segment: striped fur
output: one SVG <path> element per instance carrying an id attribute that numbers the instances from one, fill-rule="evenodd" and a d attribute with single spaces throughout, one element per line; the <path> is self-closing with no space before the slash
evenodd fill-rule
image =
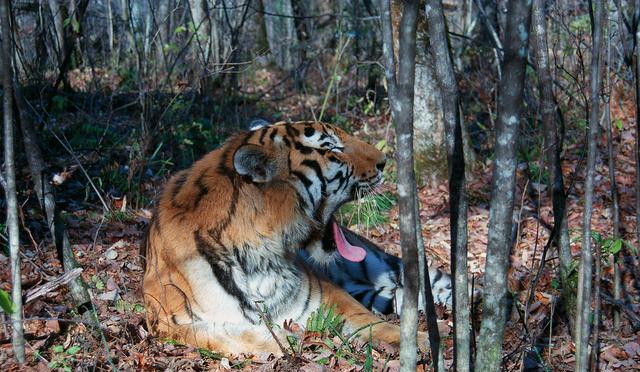
<path id="1" fill-rule="evenodd" d="M 281 324 L 290 319 L 303 325 L 310 314 L 322 304 L 334 305 L 346 320 L 344 328 L 347 332 L 372 324 L 372 339 L 393 346 L 399 345 L 399 330 L 397 326 L 382 322 L 345 291 L 308 269 L 296 255 L 299 250 L 321 240 L 327 223 L 337 208 L 355 197 L 360 189 L 373 187 L 380 182 L 385 156 L 372 146 L 331 125 L 312 122 L 290 124 L 279 123 L 238 134 L 194 164 L 191 168 L 176 174 L 166 186 L 146 235 L 146 266 L 143 287 L 148 327 L 154 335 L 213 350 L 232 353 L 281 352 L 263 320 L 265 314 L 278 326 L 271 329 L 284 345 L 287 332 Z M 319 260 L 330 260 L 334 253 L 320 249 L 315 256 Z M 421 332 L 418 345 L 424 350 L 428 342 Z M 369 332 L 361 332 L 362 337 L 368 341 Z"/>
<path id="2" fill-rule="evenodd" d="M 313 258 L 310 251 L 314 251 L 314 247 L 299 252 L 300 257 L 315 271 L 323 275 L 333 283 L 342 288 L 366 307 L 375 313 L 384 314 L 399 313 L 402 304 L 403 286 L 403 271 L 401 259 L 397 257 L 386 253 L 369 240 L 340 225 L 347 242 L 365 249 L 367 254 L 364 260 L 359 262 L 353 262 L 345 259 L 338 254 L 334 254 L 335 259 L 329 262 L 319 262 Z M 447 274 L 436 268 L 429 267 L 430 282 L 435 302 L 451 308 L 452 302 L 452 288 L 451 277 Z M 327 228 L 322 241 L 322 250 L 330 252 L 336 250 L 336 243 L 331 229 Z M 419 301 L 420 310 L 424 310 L 424 299 L 421 293 Z"/>

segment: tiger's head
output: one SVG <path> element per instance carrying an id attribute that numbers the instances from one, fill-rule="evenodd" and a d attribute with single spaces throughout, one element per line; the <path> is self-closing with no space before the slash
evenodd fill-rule
<path id="1" fill-rule="evenodd" d="M 381 183 L 382 175 L 386 160 L 385 154 L 369 144 L 332 125 L 316 122 L 278 123 L 267 126 L 254 127 L 242 145 L 238 146 L 233 156 L 233 165 L 236 172 L 243 178 L 252 183 L 266 187 L 275 183 L 286 183 L 295 190 L 300 204 L 306 213 L 316 221 L 325 226 L 337 208 Z"/>

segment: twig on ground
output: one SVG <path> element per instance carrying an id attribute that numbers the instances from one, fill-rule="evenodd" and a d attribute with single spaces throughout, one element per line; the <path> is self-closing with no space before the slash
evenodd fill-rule
<path id="1" fill-rule="evenodd" d="M 26 304 L 68 283 L 77 277 L 82 273 L 83 269 L 78 267 L 66 272 L 63 274 L 44 284 L 34 288 L 32 288 L 25 293 L 23 302 Z"/>

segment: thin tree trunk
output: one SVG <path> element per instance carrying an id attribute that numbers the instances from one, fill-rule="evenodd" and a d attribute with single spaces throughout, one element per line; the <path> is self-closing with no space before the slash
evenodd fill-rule
<path id="1" fill-rule="evenodd" d="M 263 1 L 263 5 L 265 13 L 263 18 L 270 50 L 275 64 L 284 71 L 291 71 L 298 67 L 299 62 L 298 43 L 298 37 L 293 18 L 279 16 L 280 14 L 288 16 L 293 16 L 293 8 L 291 0 L 282 0 L 272 1 Z"/>
<path id="2" fill-rule="evenodd" d="M 576 371 L 586 371 L 589 367 L 588 351 L 590 332 L 590 328 L 593 254 L 591 235 L 591 223 L 595 169 L 595 165 L 597 154 L 597 140 L 599 125 L 599 105 L 601 58 L 602 36 L 603 0 L 596 0 L 592 29 L 592 53 L 590 71 L 591 75 L 590 94 L 590 103 L 587 164 L 585 186 L 582 243 L 577 300 L 577 314 L 575 338 L 576 352 Z"/>
<path id="3" fill-rule="evenodd" d="M 154 2 L 149 1 L 150 11 L 155 12 L 154 19 L 156 28 L 158 29 L 158 39 L 156 42 L 156 61 L 162 61 L 166 67 L 167 65 L 167 61 L 168 47 L 165 51 L 165 46 L 170 44 L 169 36 L 171 33 L 170 28 L 169 1 L 159 1 L 155 7 L 153 7 Z"/>
<path id="4" fill-rule="evenodd" d="M 80 37 L 82 34 L 82 28 L 81 23 L 84 18 L 85 4 L 84 9 L 76 8 L 76 0 L 69 0 L 68 3 L 70 25 L 67 27 L 69 39 L 73 45 L 73 48 L 75 52 L 73 60 L 72 67 L 75 68 L 81 65 L 84 55 L 82 51 L 82 47 L 80 41 Z M 82 6 L 82 3 L 77 5 Z M 78 13 L 82 11 L 82 14 Z"/>
<path id="5" fill-rule="evenodd" d="M 14 91 L 16 99 L 16 106 L 19 112 L 21 132 L 32 179 L 38 200 L 45 213 L 47 224 L 58 253 L 58 257 L 62 262 L 65 272 L 80 267 L 75 259 L 64 224 L 57 210 L 53 191 L 49 182 L 43 178 L 45 171 L 45 163 L 38 141 L 36 132 L 32 125 L 31 118 L 26 114 L 24 98 L 18 89 Z M 69 289 L 76 307 L 83 311 L 92 303 L 86 284 L 80 276 L 69 282 Z"/>
<path id="6" fill-rule="evenodd" d="M 64 51 L 62 62 L 60 63 L 58 76 L 53 86 L 54 89 L 57 89 L 62 81 L 67 79 L 66 74 L 71 64 L 73 48 L 72 48 L 67 44 L 72 43 L 72 44 L 81 36 L 82 29 L 80 28 L 79 32 L 71 32 L 70 40 L 65 41 L 66 45 L 66 49 Z M 78 0 L 80 1 L 74 13 L 74 19 L 76 19 L 79 26 L 83 20 L 86 9 L 89 3 L 89 0 Z M 65 80 L 65 87 L 68 87 L 68 85 Z"/>
<path id="7" fill-rule="evenodd" d="M 447 34 L 447 27 L 442 6 L 442 0 L 427 0 L 426 12 L 430 47 L 434 60 L 435 72 L 440 88 L 445 128 L 448 164 L 450 217 L 451 229 L 451 270 L 454 277 L 453 287 L 454 291 L 453 303 L 454 331 L 455 344 L 454 349 L 454 365 L 457 371 L 469 371 L 471 358 L 471 336 L 467 265 L 467 203 L 465 189 L 465 159 L 464 154 L 461 117 L 459 113 L 459 94 Z"/>
<path id="8" fill-rule="evenodd" d="M 422 235 L 422 225 L 420 219 L 420 204 L 417 191 L 414 200 L 414 211 L 416 219 L 416 237 L 418 260 L 419 282 L 419 290 L 418 303 L 421 295 L 424 301 L 424 306 L 430 345 L 431 345 L 432 364 L 435 371 L 444 371 L 444 363 L 443 352 L 440 342 L 440 336 L 437 323 L 437 315 L 431 287 L 431 281 L 428 268 L 428 262 L 426 258 L 424 239 Z"/>
<path id="9" fill-rule="evenodd" d="M 496 133 L 495 156 L 490 207 L 489 232 L 485 276 L 485 288 L 483 318 L 478 344 L 478 358 L 477 363 L 479 371 L 498 371 L 501 365 L 506 312 L 507 272 L 510 265 L 511 237 L 513 219 L 516 161 L 516 147 L 522 104 L 531 10 L 531 2 L 524 0 L 513 0 L 508 5 L 507 29 L 505 33 L 503 71 L 499 86 L 498 115 Z"/>
<path id="10" fill-rule="evenodd" d="M 638 248 L 637 253 L 640 257 L 640 59 L 640 29 L 636 23 L 635 37 L 636 53 L 634 73 L 635 77 L 636 119 L 636 141 L 635 145 L 636 175 L 636 236 Z M 640 1 L 636 1 L 636 9 L 640 9 Z"/>
<path id="11" fill-rule="evenodd" d="M 596 245 L 595 266 L 595 274 L 594 283 L 595 281 L 594 294 L 595 303 L 593 316 L 594 318 L 594 326 L 593 339 L 591 353 L 591 371 L 597 371 L 598 369 L 600 349 L 600 341 L 599 339 L 600 335 L 601 313 L 601 295 L 600 284 L 602 272 L 601 257 L 601 247 Z"/>
<path id="12" fill-rule="evenodd" d="M 66 17 L 66 12 L 64 12 L 64 8 L 60 6 L 59 0 L 48 0 L 49 7 L 53 18 L 55 36 L 57 43 L 57 49 L 58 65 L 61 66 L 63 61 L 66 54 L 66 46 L 64 30 L 64 20 Z"/>
<path id="13" fill-rule="evenodd" d="M 611 39 L 613 35 L 610 31 L 607 36 L 607 46 L 606 93 L 603 95 L 605 99 L 604 110 L 607 135 L 607 147 L 609 176 L 611 184 L 610 188 L 611 206 L 611 213 L 613 220 L 613 239 L 616 240 L 620 239 L 620 213 L 616 175 L 616 168 L 615 155 L 613 147 L 613 133 L 611 115 L 611 93 L 612 89 L 611 80 Z M 614 281 L 613 288 L 614 300 L 619 301 L 622 299 L 621 294 L 621 268 L 619 264 L 620 252 L 611 258 L 611 262 L 614 269 Z M 619 332 L 620 324 L 620 312 L 618 308 L 614 306 L 613 313 L 613 320 L 614 330 Z M 611 21 L 609 18 L 607 30 L 611 30 Z"/>
<path id="14" fill-rule="evenodd" d="M 153 30 L 153 23 L 152 12 L 150 8 L 151 7 L 143 8 L 143 6 L 140 2 L 138 9 L 145 13 L 144 16 L 144 36 L 143 51 L 145 59 L 150 57 L 151 46 Z"/>
<path id="15" fill-rule="evenodd" d="M 12 300 L 14 304 L 14 310 L 11 315 L 12 321 L 12 340 L 14 355 L 19 364 L 25 363 L 25 355 L 24 336 L 22 318 L 22 297 L 18 216 L 18 206 L 16 188 L 16 180 L 14 154 L 14 139 L 13 86 L 12 78 L 13 72 L 11 60 L 12 54 L 12 35 L 10 26 L 9 11 L 10 4 L 9 0 L 1 0 L 0 5 L 0 22 L 2 41 L 2 53 L 0 57 L 2 64 L 3 106 L 4 134 L 4 185 L 7 207 L 6 213 L 7 217 L 6 222 L 9 238 L 9 246 L 11 266 L 12 290 Z"/>
<path id="16" fill-rule="evenodd" d="M 107 40 L 110 57 L 113 55 L 114 41 L 114 27 L 113 16 L 112 5 L 111 0 L 105 0 L 106 4 L 107 20 L 107 30 L 108 40 Z"/>
<path id="17" fill-rule="evenodd" d="M 413 159 L 413 109 L 416 47 L 415 42 L 418 11 L 418 3 L 414 1 L 404 3 L 399 31 L 398 66 L 397 75 L 393 50 L 393 37 L 390 6 L 390 0 L 381 0 L 381 8 L 383 35 L 383 52 L 389 96 L 393 119 L 396 125 L 396 155 L 398 167 L 399 219 L 403 263 L 404 267 L 404 293 L 401 314 L 401 331 L 400 362 L 402 371 L 415 371 L 416 363 L 416 342 L 418 315 L 419 272 L 417 251 L 415 206 L 416 188 Z"/>
<path id="18" fill-rule="evenodd" d="M 540 109 L 544 130 L 546 163 L 549 173 L 550 190 L 552 190 L 552 199 L 554 218 L 554 225 L 552 234 L 559 252 L 559 269 L 562 288 L 562 302 L 566 311 L 570 329 L 573 334 L 574 327 L 576 288 L 569 283 L 569 276 L 573 259 L 569 246 L 568 227 L 566 219 L 566 194 L 564 188 L 564 179 L 561 168 L 561 161 L 562 145 L 556 122 L 558 111 L 553 92 L 553 80 L 550 72 L 544 4 L 544 0 L 534 0 L 532 8 L 532 52 L 539 79 L 540 103 Z"/>
<path id="19" fill-rule="evenodd" d="M 208 70 L 210 61 L 211 49 L 210 50 L 211 42 L 210 38 L 211 30 L 211 18 L 209 15 L 207 3 L 205 0 L 190 0 L 188 3 L 190 8 L 191 18 L 193 22 L 195 34 L 190 46 L 191 60 L 195 77 L 200 80 L 200 91 L 206 93 L 212 89 L 210 85 L 211 80 Z"/>

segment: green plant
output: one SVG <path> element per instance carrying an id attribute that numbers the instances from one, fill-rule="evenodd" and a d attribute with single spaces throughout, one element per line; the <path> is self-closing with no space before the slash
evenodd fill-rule
<path id="1" fill-rule="evenodd" d="M 388 218 L 385 212 L 389 211 L 395 203 L 395 197 L 388 192 L 377 194 L 370 194 L 344 206 L 338 211 L 338 215 L 341 222 L 348 225 L 355 223 L 364 225 L 366 227 L 372 227 L 381 225 L 388 222 Z"/>
<path id="2" fill-rule="evenodd" d="M 333 305 L 327 309 L 327 305 L 321 304 L 317 311 L 312 312 L 307 321 L 306 328 L 307 332 L 314 332 L 323 335 L 327 334 L 338 335 L 342 328 L 344 321 L 341 315 L 335 312 L 337 306 Z"/>
<path id="3" fill-rule="evenodd" d="M 214 360 L 221 360 L 224 356 L 225 355 L 215 352 L 214 352 L 204 348 L 196 348 L 197 352 L 199 353 L 202 358 L 206 358 Z"/>
<path id="4" fill-rule="evenodd" d="M 161 339 L 161 342 L 175 346 L 184 346 L 184 345 L 173 339 L 169 338 L 165 338 Z"/>
<path id="5" fill-rule="evenodd" d="M 70 372 L 72 371 L 72 366 L 76 359 L 74 356 L 76 354 L 81 350 L 80 346 L 74 345 L 65 350 L 64 345 L 55 345 L 52 349 L 52 359 L 48 366 L 50 368 L 55 369 L 59 369 Z"/>
<path id="6" fill-rule="evenodd" d="M 9 294 L 5 291 L 1 289 L 0 290 L 0 307 L 5 313 L 9 314 L 13 314 L 15 310 L 15 305 L 11 299 Z"/>
<path id="7" fill-rule="evenodd" d="M 366 371 L 373 371 L 373 362 L 374 362 L 372 350 L 373 350 L 372 345 L 373 340 L 372 337 L 372 327 L 369 327 L 369 341 L 366 346 L 365 361 L 363 366 L 363 370 Z"/>
<path id="8" fill-rule="evenodd" d="M 144 313 L 145 309 L 143 305 L 138 303 L 133 303 L 133 304 L 121 299 L 118 299 L 115 303 L 115 307 L 119 312 L 124 313 L 128 313 L 132 312 L 137 313 Z"/>
<path id="9" fill-rule="evenodd" d="M 615 256 L 622 250 L 623 246 L 625 246 L 634 253 L 636 253 L 636 248 L 632 245 L 626 241 L 620 238 L 610 237 L 604 237 L 599 233 L 593 230 L 591 234 L 595 243 L 600 247 L 601 251 L 601 255 L 602 259 L 606 262 L 610 255 Z"/>
<path id="10" fill-rule="evenodd" d="M 105 284 L 102 280 L 101 278 L 100 278 L 96 275 L 92 275 L 90 279 L 90 281 L 94 286 L 95 288 L 99 290 L 103 290 L 105 288 Z"/>

